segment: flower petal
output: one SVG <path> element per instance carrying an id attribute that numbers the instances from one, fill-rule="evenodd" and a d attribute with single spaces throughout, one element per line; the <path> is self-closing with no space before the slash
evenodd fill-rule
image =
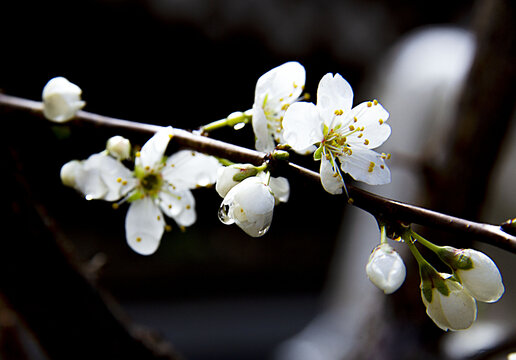
<path id="1" fill-rule="evenodd" d="M 268 130 L 267 123 L 267 119 L 263 109 L 261 105 L 257 102 L 255 102 L 252 109 L 253 116 L 252 121 L 252 125 L 255 136 L 255 146 L 256 150 L 266 152 L 270 152 L 275 148 L 274 138 Z"/>
<path id="2" fill-rule="evenodd" d="M 365 102 L 360 104 L 351 110 L 346 116 L 346 122 L 344 125 L 352 124 L 356 128 L 364 127 L 364 131 L 360 131 L 348 136 L 348 143 L 353 144 L 358 144 L 366 148 L 373 149 L 381 145 L 387 140 L 391 133 L 391 128 L 386 122 L 390 114 L 376 101 L 371 102 Z"/>
<path id="3" fill-rule="evenodd" d="M 160 192 L 160 208 L 166 215 L 174 219 L 179 226 L 190 226 L 196 221 L 195 200 L 190 190 L 176 191 L 169 189 L 169 190 Z"/>
<path id="4" fill-rule="evenodd" d="M 167 160 L 164 168 L 161 173 L 164 180 L 173 185 L 178 190 L 183 190 L 212 185 L 216 182 L 218 169 L 222 166 L 216 158 L 197 152 L 189 150 L 182 150 L 170 156 Z"/>
<path id="5" fill-rule="evenodd" d="M 164 231 L 165 225 L 162 213 L 152 198 L 148 197 L 132 202 L 127 213 L 125 222 L 126 238 L 128 245 L 136 252 L 142 255 L 149 255 L 154 253 L 157 249 Z"/>
<path id="6" fill-rule="evenodd" d="M 465 270 L 458 269 L 456 272 L 465 288 L 479 301 L 490 303 L 499 300 L 505 291 L 500 272 L 494 261 L 485 254 L 479 251 L 471 249 L 464 249 L 459 251 L 464 255 L 470 257 L 473 264 L 473 268 Z"/>
<path id="7" fill-rule="evenodd" d="M 81 167 L 75 170 L 75 188 L 86 196 L 87 199 L 102 199 L 108 201 L 114 201 L 119 199 L 135 187 L 135 180 L 133 177 L 132 172 L 128 169 L 120 162 L 109 156 L 104 153 L 98 153 L 90 156 L 87 160 L 83 161 Z"/>
<path id="8" fill-rule="evenodd" d="M 302 102 L 298 102 L 291 105 L 286 112 L 283 121 L 283 126 L 284 130 L 283 135 L 285 142 L 297 151 L 303 151 L 315 144 L 323 140 L 322 123 L 322 119 L 320 118 L 315 105 L 311 103 Z"/>
<path id="9" fill-rule="evenodd" d="M 477 312 L 477 308 L 475 300 L 460 284 L 452 280 L 445 280 L 446 284 L 450 290 L 448 297 L 438 292 L 443 314 L 447 321 L 451 330 L 461 330 L 469 328 L 476 319 Z"/>
<path id="10" fill-rule="evenodd" d="M 255 91 L 255 103 L 262 106 L 264 99 L 267 98 L 267 101 L 277 101 L 279 104 L 283 98 L 286 102 L 291 103 L 297 99 L 301 93 L 305 84 L 305 79 L 306 75 L 304 67 L 299 62 L 287 62 L 271 70 L 264 74 L 258 79 Z M 285 100 L 292 100 L 289 102 Z"/>
<path id="11" fill-rule="evenodd" d="M 287 202 L 289 198 L 290 192 L 290 188 L 289 183 L 287 179 L 283 177 L 270 177 L 269 186 L 274 196 L 276 205 L 282 202 Z"/>
<path id="12" fill-rule="evenodd" d="M 347 81 L 339 74 L 335 74 L 327 73 L 319 82 L 317 94 L 317 108 L 326 125 L 329 126 L 332 120 L 335 116 L 335 110 L 343 110 L 345 114 L 352 108 L 353 92 L 351 87 Z"/>
<path id="13" fill-rule="evenodd" d="M 339 156 L 342 171 L 352 176 L 355 180 L 364 182 L 371 185 L 380 185 L 389 183 L 391 180 L 391 176 L 390 171 L 381 155 L 372 150 L 359 147 L 355 147 L 351 146 L 352 155 L 345 155 Z"/>
<path id="14" fill-rule="evenodd" d="M 337 170 L 333 168 L 331 162 L 323 156 L 321 159 L 320 172 L 321 182 L 324 189 L 328 192 L 332 194 L 341 194 L 343 191 L 344 182 L 340 174 Z"/>
<path id="15" fill-rule="evenodd" d="M 135 164 L 144 168 L 148 166 L 149 168 L 153 168 L 157 165 L 161 164 L 163 157 L 169 142 L 173 134 L 173 128 L 170 126 L 161 129 L 157 132 L 145 143 L 136 159 Z"/>

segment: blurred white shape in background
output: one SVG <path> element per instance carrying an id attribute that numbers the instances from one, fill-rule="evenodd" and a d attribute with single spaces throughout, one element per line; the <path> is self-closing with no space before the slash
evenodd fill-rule
<path id="1" fill-rule="evenodd" d="M 445 135 L 453 123 L 457 98 L 472 61 L 475 45 L 473 36 L 465 30 L 449 27 L 427 27 L 410 33 L 391 49 L 384 62 L 380 64 L 376 74 L 367 85 L 366 98 L 377 98 L 390 113 L 389 122 L 393 130 L 390 138 L 383 147 L 383 151 L 392 153 L 392 183 L 386 186 L 370 187 L 365 188 L 383 196 L 417 204 L 423 187 L 422 179 L 411 165 L 417 163 L 422 157 L 431 156 L 437 157 L 445 153 L 442 149 L 447 139 Z M 332 275 L 327 286 L 327 301 L 319 316 L 298 334 L 281 345 L 276 351 L 276 360 L 326 360 L 355 358 L 355 351 L 365 348 L 370 338 L 370 331 L 376 328 L 370 321 L 382 317 L 384 294 L 368 281 L 364 269 L 371 250 L 379 243 L 380 237 L 375 218 L 357 208 L 350 208 L 342 225 L 340 246 L 337 250 L 332 269 Z M 409 256 L 402 246 L 397 246 L 403 257 Z"/>

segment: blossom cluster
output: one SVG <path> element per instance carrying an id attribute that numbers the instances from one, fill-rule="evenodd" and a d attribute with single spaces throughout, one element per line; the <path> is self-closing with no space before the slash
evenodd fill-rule
<path id="1" fill-rule="evenodd" d="M 191 190 L 212 185 L 223 200 L 218 211 L 219 220 L 226 225 L 235 224 L 252 237 L 264 236 L 271 226 L 275 206 L 288 201 L 291 187 L 286 178 L 272 176 L 266 156 L 262 165 L 235 163 L 190 150 L 181 150 L 171 155 L 166 155 L 167 146 L 174 135 L 174 129 L 170 126 L 159 129 L 137 152 L 127 139 L 117 135 L 109 139 L 104 150 L 84 160 L 72 160 L 61 168 L 61 182 L 79 191 L 88 200 L 99 199 L 113 202 L 115 209 L 125 202 L 129 203 L 125 224 L 126 239 L 129 246 L 138 254 L 149 255 L 157 250 L 165 230 L 170 229 L 163 216 L 171 217 L 182 230 L 196 222 L 195 201 Z M 307 102 L 308 96 L 303 94 L 306 76 L 304 67 L 297 62 L 288 62 L 262 75 L 257 82 L 252 110 L 233 113 L 225 119 L 201 127 L 205 133 L 221 126 L 240 127 L 252 120 L 256 150 L 273 154 L 278 148 L 294 150 L 297 154 L 313 154 L 313 159 L 319 162 L 322 187 L 330 194 L 347 193 L 345 173 L 355 180 L 372 185 L 389 184 L 391 177 L 387 162 L 391 155 L 374 151 L 390 137 L 389 113 L 377 100 L 365 101 L 353 107 L 353 89 L 341 75 L 328 73 L 319 81 L 316 103 Z M 407 227 L 399 236 L 409 248 L 419 264 L 422 300 L 431 319 L 443 330 L 467 329 L 475 320 L 477 312 L 476 301 L 495 302 L 504 294 L 504 288 L 499 270 L 491 259 L 479 251 L 436 246 Z M 386 294 L 394 293 L 405 280 L 406 268 L 401 257 L 387 242 L 386 225 L 380 221 L 381 242 L 373 251 L 366 266 L 366 273 L 370 280 Z M 50 121 L 61 122 L 71 120 L 85 104 L 81 99 L 81 88 L 60 76 L 49 81 L 42 93 L 44 114 Z M 451 270 L 449 274 L 440 273 L 424 259 L 415 246 L 416 240 L 438 255 Z"/>
<path id="2" fill-rule="evenodd" d="M 469 328 L 476 319 L 477 313 L 476 301 L 490 303 L 498 301 L 504 293 L 504 287 L 500 273 L 495 263 L 486 255 L 479 251 L 471 249 L 458 249 L 448 246 L 439 246 L 435 245 L 408 228 L 402 236 L 403 241 L 407 244 L 418 262 L 421 281 L 421 297 L 429 316 L 437 326 L 444 330 L 461 330 Z M 397 252 L 386 242 L 385 227 L 382 225 L 382 242 L 373 250 L 366 268 L 366 272 L 369 278 L 373 283 L 387 294 L 394 293 L 404 282 L 406 270 L 403 261 Z M 424 259 L 413 243 L 415 239 L 432 251 L 450 268 L 451 273 L 440 273 Z"/>

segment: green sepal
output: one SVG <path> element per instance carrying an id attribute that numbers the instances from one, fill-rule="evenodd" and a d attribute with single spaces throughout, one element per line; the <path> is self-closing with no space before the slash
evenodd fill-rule
<path id="1" fill-rule="evenodd" d="M 433 295 L 432 290 L 433 289 L 432 274 L 433 272 L 437 272 L 430 265 L 424 264 L 420 264 L 419 271 L 420 271 L 421 283 L 421 287 L 422 293 L 426 300 L 430 303 L 432 302 Z"/>
<path id="2" fill-rule="evenodd" d="M 323 145 L 320 145 L 318 149 L 313 153 L 313 159 L 316 161 L 321 160 L 322 155 L 323 151 Z"/>
<path id="3" fill-rule="evenodd" d="M 258 169 L 254 167 L 249 167 L 251 168 L 241 168 L 239 172 L 233 176 L 233 180 L 237 182 L 240 182 L 249 177 L 254 176 L 258 173 Z"/>
<path id="4" fill-rule="evenodd" d="M 447 246 L 442 246 L 437 253 L 437 254 L 441 259 L 444 262 L 454 270 L 468 270 L 473 268 L 474 266 L 473 262 L 470 257 L 465 255 L 459 250 L 453 247 Z"/>
<path id="5" fill-rule="evenodd" d="M 448 287 L 445 282 L 445 281 L 442 277 L 438 275 L 438 276 L 434 278 L 434 286 L 442 295 L 447 296 L 450 294 L 450 291 Z"/>

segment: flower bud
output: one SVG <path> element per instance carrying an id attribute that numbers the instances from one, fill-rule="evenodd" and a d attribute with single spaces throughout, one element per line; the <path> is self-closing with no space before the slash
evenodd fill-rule
<path id="1" fill-rule="evenodd" d="M 422 299 L 427 311 L 428 316 L 433 320 L 436 325 L 445 331 L 450 330 L 461 330 L 469 328 L 476 319 L 477 311 L 476 301 L 464 287 L 459 283 L 451 278 L 451 274 L 440 274 L 433 270 L 431 274 L 422 275 L 421 289 Z"/>
<path id="2" fill-rule="evenodd" d="M 71 187 L 75 187 L 76 185 L 77 174 L 78 174 L 82 166 L 82 165 L 81 161 L 77 160 L 72 160 L 63 165 L 60 171 L 60 175 L 62 183 L 67 186 Z"/>
<path id="3" fill-rule="evenodd" d="M 371 282 L 386 293 L 384 294 L 390 294 L 396 291 L 401 286 L 405 279 L 406 273 L 406 269 L 402 259 L 396 251 L 387 243 L 384 243 L 377 246 L 373 251 L 366 266 L 366 272 Z"/>
<path id="4" fill-rule="evenodd" d="M 130 158 L 131 146 L 129 140 L 121 136 L 116 135 L 107 140 L 106 150 L 113 156 L 119 160 L 124 160 Z"/>
<path id="5" fill-rule="evenodd" d="M 76 85 L 70 82 L 63 77 L 57 77 L 50 80 L 45 86 L 42 93 L 43 103 L 43 115 L 49 120 L 62 123 L 67 121 L 73 118 L 78 110 L 85 106 L 85 102 L 81 100 L 81 96 L 82 90 Z"/>
<path id="6" fill-rule="evenodd" d="M 228 225 L 235 223 L 250 236 L 256 237 L 263 236 L 268 230 L 271 225 L 275 201 L 270 189 L 259 177 L 254 176 L 246 179 L 236 185 L 228 192 L 223 201 L 219 210 L 219 218 L 223 223 Z"/>
<path id="7" fill-rule="evenodd" d="M 450 266 L 464 287 L 479 301 L 490 303 L 499 300 L 504 292 L 504 287 L 499 270 L 493 260 L 483 253 L 479 251 L 471 249 L 456 249 L 452 247 L 443 247 L 439 255 L 443 261 Z"/>

